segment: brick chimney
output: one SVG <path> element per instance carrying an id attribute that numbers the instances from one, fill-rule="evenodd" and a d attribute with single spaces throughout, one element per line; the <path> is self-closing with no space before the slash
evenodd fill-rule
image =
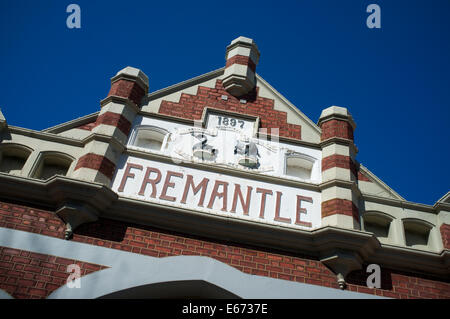
<path id="1" fill-rule="evenodd" d="M 256 44 L 252 39 L 241 36 L 231 42 L 226 51 L 226 66 L 224 74 L 223 85 L 228 92 L 234 96 L 238 97 L 246 94 L 255 88 L 256 81 L 255 77 L 256 65 L 258 64 L 260 53 Z"/>
<path id="2" fill-rule="evenodd" d="M 322 191 L 322 225 L 338 226 L 343 228 L 360 229 L 359 211 L 358 204 L 358 196 L 351 184 L 357 181 L 357 170 L 356 157 L 357 149 L 353 142 L 354 138 L 353 133 L 356 126 L 351 115 L 345 107 L 332 106 L 322 111 L 318 124 L 322 130 L 321 140 L 322 154 L 322 182 L 326 185 Z"/>
<path id="3" fill-rule="evenodd" d="M 141 101 L 148 91 L 148 78 L 141 70 L 131 67 L 126 67 L 118 72 L 111 80 L 111 88 L 107 97 L 101 101 L 101 109 L 90 138 L 77 162 L 73 175 L 73 177 L 93 182 L 102 183 L 109 187 L 110 185 L 117 163 L 127 139 L 134 119 L 141 106 Z"/>

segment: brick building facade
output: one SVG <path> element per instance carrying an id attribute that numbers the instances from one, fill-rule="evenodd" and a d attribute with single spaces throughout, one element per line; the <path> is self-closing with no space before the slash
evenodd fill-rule
<path id="1" fill-rule="evenodd" d="M 260 53 L 253 40 L 239 36 L 227 47 L 225 67 L 150 94 L 148 78 L 142 71 L 128 66 L 112 78 L 109 94 L 100 104 L 100 111 L 42 131 L 35 131 L 10 125 L 0 113 L 0 298 L 194 297 L 215 298 L 450 298 L 450 197 L 448 193 L 432 206 L 408 202 L 356 160 L 357 150 L 354 139 L 356 125 L 347 108 L 334 106 L 324 109 L 316 125 L 256 73 Z M 369 288 L 367 266 L 380 265 L 380 287 Z M 80 288 L 69 288 L 67 277 L 79 274 Z"/>

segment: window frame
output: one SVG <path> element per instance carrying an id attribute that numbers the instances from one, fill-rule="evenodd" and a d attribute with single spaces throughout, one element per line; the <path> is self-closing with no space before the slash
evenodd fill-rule
<path id="1" fill-rule="evenodd" d="M 75 158 L 68 154 L 56 151 L 41 151 L 37 157 L 35 162 L 33 166 L 28 175 L 28 177 L 41 180 L 48 180 L 37 176 L 38 171 L 42 169 L 45 164 L 45 161 L 49 159 L 54 159 L 67 162 L 70 165 L 68 165 L 66 174 L 63 176 L 69 176 L 72 171 L 73 166 L 75 162 Z M 48 178 L 52 178 L 54 175 Z"/>
<path id="2" fill-rule="evenodd" d="M 303 153 L 295 152 L 291 152 L 289 153 L 285 153 L 284 160 L 283 175 L 286 176 L 290 178 L 294 178 L 299 179 L 303 181 L 312 181 L 313 179 L 313 173 L 314 169 L 317 164 L 318 160 L 314 157 Z M 299 158 L 308 161 L 312 163 L 310 171 L 310 175 L 307 179 L 300 177 L 287 174 L 288 162 L 289 157 L 290 158 Z"/>
<path id="3" fill-rule="evenodd" d="M 132 135 L 131 133 L 129 145 L 142 149 L 149 151 L 161 152 L 165 147 L 167 142 L 168 134 L 169 136 L 169 131 L 160 127 L 152 125 L 140 125 L 134 129 Z M 140 131 L 153 131 L 162 135 L 163 135 L 163 138 L 161 142 L 161 148 L 158 150 L 143 147 L 136 145 L 139 135 Z"/>

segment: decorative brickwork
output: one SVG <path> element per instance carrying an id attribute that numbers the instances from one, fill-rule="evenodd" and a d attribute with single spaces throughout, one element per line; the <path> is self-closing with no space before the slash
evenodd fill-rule
<path id="1" fill-rule="evenodd" d="M 111 112 L 107 112 L 97 117 L 97 119 L 89 123 L 84 124 L 75 128 L 80 129 L 91 131 L 96 127 L 101 124 L 110 125 L 119 128 L 127 137 L 131 129 L 131 123 L 123 116 L 119 114 Z"/>
<path id="2" fill-rule="evenodd" d="M 107 158 L 103 156 L 91 153 L 89 153 L 80 157 L 74 170 L 81 168 L 90 168 L 99 171 L 109 178 L 112 179 L 115 169 L 115 164 Z"/>
<path id="3" fill-rule="evenodd" d="M 343 199 L 332 199 L 322 203 L 322 218 L 333 215 L 338 214 L 352 216 L 355 220 L 359 222 L 359 213 L 358 209 L 352 201 Z"/>
<path id="4" fill-rule="evenodd" d="M 73 240 L 79 242 L 114 249 L 122 250 L 155 257 L 161 257 L 181 255 L 199 255 L 214 258 L 246 273 L 330 287 L 338 289 L 335 275 L 319 261 L 314 258 L 303 255 L 294 255 L 276 251 L 239 245 L 234 243 L 214 241 L 160 230 L 145 226 L 104 219 L 80 226 L 75 232 Z M 347 290 L 396 298 L 450 298 L 450 283 L 419 275 L 400 272 L 382 268 L 382 289 L 370 289 L 366 287 L 367 273 L 363 270 L 355 272 L 349 275 Z M 0 227 L 13 228 L 60 238 L 64 238 L 64 224 L 53 213 L 12 204 L 0 203 Z M 21 282 L 16 289 L 20 293 L 34 287 L 29 287 L 30 282 Z M 83 262 L 86 272 L 94 270 L 88 267 L 100 267 L 96 265 L 86 266 Z M 0 266 L 0 274 L 9 271 Z M 64 265 L 64 263 L 55 261 L 58 265 Z M 16 295 L 20 298 L 26 295 Z"/>
<path id="5" fill-rule="evenodd" d="M 127 137 L 129 133 L 131 128 L 131 123 L 125 117 L 120 114 L 115 113 L 111 112 L 107 112 L 102 114 L 97 118 L 95 126 L 101 125 L 101 124 L 113 126 L 117 127 L 120 131 L 121 130 Z"/>
<path id="6" fill-rule="evenodd" d="M 349 122 L 340 120 L 332 119 L 321 124 L 322 134 L 321 139 L 322 141 L 333 137 L 339 137 L 352 140 L 354 139 L 353 133 L 353 129 L 350 123 Z"/>
<path id="7" fill-rule="evenodd" d="M 335 154 L 324 158 L 322 160 L 322 171 L 335 167 L 350 169 L 353 174 L 356 178 L 357 174 L 358 176 L 356 166 L 352 159 L 348 156 Z"/>
<path id="8" fill-rule="evenodd" d="M 450 225 L 448 224 L 442 224 L 440 228 L 440 230 L 442 238 L 444 248 L 450 250 Z"/>
<path id="9" fill-rule="evenodd" d="M 65 284 L 70 274 L 67 270 L 67 266 L 71 264 L 77 264 L 80 268 L 81 272 L 81 276 L 107 268 L 107 267 L 64 258 L 5 247 L 0 247 L 0 289 L 4 290 L 12 296 L 16 298 L 45 298 L 58 288 Z"/>
<path id="10" fill-rule="evenodd" d="M 372 182 L 372 180 L 371 180 L 364 174 L 360 171 L 358 171 L 358 179 L 359 181 Z"/>
<path id="11" fill-rule="evenodd" d="M 108 96 L 117 96 L 121 97 L 128 98 L 133 101 L 136 105 L 140 106 L 142 98 L 145 94 L 145 92 L 136 82 L 122 79 L 112 83 Z"/>
<path id="12" fill-rule="evenodd" d="M 9 204 L 0 202 L 0 227 L 2 227 L 44 235 L 63 239 L 64 237 L 65 225 L 60 218 L 57 217 L 55 213 L 43 210 L 31 208 L 24 206 Z"/>
<path id="13" fill-rule="evenodd" d="M 250 57 L 241 55 L 235 55 L 227 60 L 226 63 L 226 67 L 228 67 L 234 64 L 247 65 L 254 73 L 256 69 L 256 64 L 252 61 Z"/>
<path id="14" fill-rule="evenodd" d="M 200 120 L 204 107 L 210 107 L 245 114 L 252 115 L 260 117 L 261 128 L 268 128 L 267 133 L 271 133 L 270 128 L 279 128 L 279 135 L 285 137 L 301 140 L 301 126 L 287 123 L 287 113 L 282 111 L 274 110 L 274 100 L 265 98 L 259 97 L 257 92 L 257 88 L 247 95 L 242 97 L 237 98 L 227 92 L 222 85 L 222 81 L 217 80 L 215 88 L 211 88 L 199 86 L 197 95 L 193 95 L 182 93 L 179 102 L 162 101 L 160 106 L 159 113 L 189 119 Z M 225 101 L 220 96 L 225 95 L 229 98 Z M 240 99 L 246 99 L 246 104 L 240 103 Z"/>

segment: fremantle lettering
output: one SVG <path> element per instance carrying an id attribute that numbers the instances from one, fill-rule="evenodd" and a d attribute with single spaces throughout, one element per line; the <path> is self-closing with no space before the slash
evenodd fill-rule
<path id="1" fill-rule="evenodd" d="M 117 192 L 130 194 L 130 189 L 135 190 L 134 195 L 141 196 L 150 201 L 159 200 L 189 206 L 193 208 L 205 208 L 220 213 L 231 213 L 245 217 L 250 215 L 250 207 L 252 202 L 256 218 L 262 221 L 275 222 L 312 228 L 312 223 L 305 218 L 308 214 L 305 204 L 313 204 L 313 197 L 302 195 L 301 190 L 288 196 L 283 191 L 251 185 L 242 185 L 235 179 L 227 180 L 224 175 L 218 175 L 222 178 L 213 180 L 210 178 L 168 169 L 164 170 L 153 166 L 147 166 L 136 163 L 127 162 L 122 174 L 117 174 Z M 281 208 L 288 207 L 294 212 Z M 266 207 L 270 200 L 270 208 Z M 295 206 L 292 205 L 291 201 L 295 201 Z"/>

